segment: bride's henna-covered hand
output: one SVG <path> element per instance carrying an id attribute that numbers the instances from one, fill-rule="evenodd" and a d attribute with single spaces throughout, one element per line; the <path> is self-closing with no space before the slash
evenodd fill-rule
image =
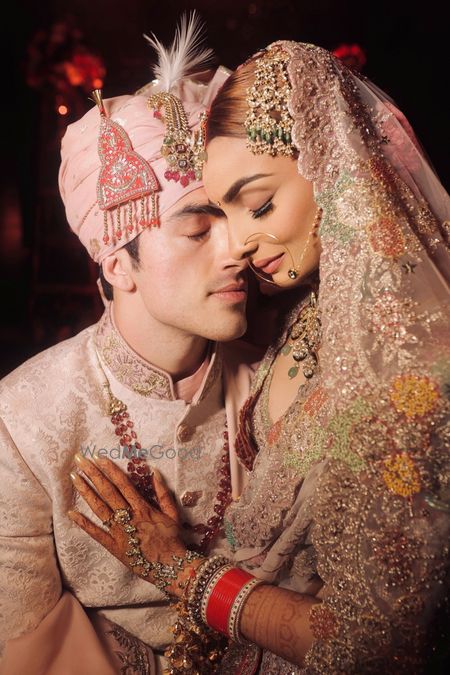
<path id="1" fill-rule="evenodd" d="M 97 526 L 82 514 L 76 511 L 68 512 L 71 519 L 135 573 L 141 576 L 139 567 L 133 568 L 126 553 L 130 546 L 127 535 L 122 527 L 111 518 L 117 509 L 129 509 L 132 515 L 131 523 L 137 530 L 135 535 L 144 556 L 150 562 L 158 561 L 173 565 L 172 554 L 183 556 L 187 553 L 182 540 L 176 506 L 158 471 L 154 471 L 153 484 L 161 511 L 149 505 L 118 466 L 108 459 L 97 459 L 95 463 L 77 454 L 78 469 L 86 478 L 79 474 L 72 474 L 75 487 L 101 521 L 112 520 L 109 531 Z M 319 599 L 269 585 L 264 585 L 255 589 L 246 600 L 241 614 L 241 631 L 244 638 L 275 653 L 293 663 L 301 665 L 305 654 L 313 640 L 309 619 L 309 611 Z M 192 572 L 205 558 L 189 563 L 166 591 L 179 598 L 184 590 L 178 585 L 187 581 Z M 151 571 L 146 580 L 154 581 Z M 90 487 L 86 477 L 95 488 Z"/>
<path id="2" fill-rule="evenodd" d="M 130 549 L 130 536 L 135 538 L 144 558 L 151 563 L 159 562 L 168 565 L 174 565 L 173 555 L 184 557 L 188 551 L 182 540 L 180 523 L 176 505 L 158 470 L 153 470 L 152 481 L 160 510 L 150 506 L 119 467 L 107 458 L 96 458 L 95 463 L 77 453 L 76 458 L 79 472 L 70 474 L 75 487 L 94 513 L 103 523 L 106 530 L 98 526 L 78 511 L 68 511 L 69 517 L 87 533 L 136 574 L 142 576 L 143 568 L 131 565 L 133 558 L 127 555 Z M 166 589 L 171 595 L 180 596 L 182 592 L 179 584 L 186 580 L 191 572 L 202 560 L 198 559 L 184 566 L 177 578 Z M 114 520 L 114 512 L 118 509 L 128 509 L 131 516 L 130 525 L 136 528 L 136 532 L 130 535 L 125 532 L 124 526 Z M 144 579 L 154 582 L 154 572 L 150 572 Z M 86 476 L 95 489 L 88 482 Z"/>

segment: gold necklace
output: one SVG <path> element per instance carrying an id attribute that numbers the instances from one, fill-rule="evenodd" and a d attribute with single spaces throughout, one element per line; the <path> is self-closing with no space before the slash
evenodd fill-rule
<path id="1" fill-rule="evenodd" d="M 314 291 L 310 294 L 309 301 L 302 308 L 298 317 L 291 328 L 286 342 L 280 352 L 285 356 L 291 355 L 294 361 L 288 371 L 288 375 L 290 379 L 296 378 L 301 366 L 304 377 L 311 380 L 316 370 L 318 361 L 317 356 L 317 352 L 320 341 L 321 333 L 321 326 L 317 304 L 317 297 Z"/>

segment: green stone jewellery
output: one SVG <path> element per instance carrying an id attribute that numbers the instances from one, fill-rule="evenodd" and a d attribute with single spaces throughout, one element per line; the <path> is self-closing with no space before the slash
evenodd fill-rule
<path id="1" fill-rule="evenodd" d="M 244 125 L 247 133 L 247 147 L 255 154 L 269 154 L 273 156 L 282 155 L 292 157 L 296 151 L 292 141 L 292 133 L 293 121 L 289 112 L 288 106 L 291 90 L 287 69 L 289 55 L 279 47 L 275 46 L 267 50 L 264 50 L 255 61 L 255 77 L 253 86 L 248 89 L 246 98 L 248 109 Z"/>
<path id="2" fill-rule="evenodd" d="M 321 332 L 321 327 L 317 303 L 317 297 L 315 292 L 311 292 L 309 300 L 303 307 L 298 317 L 290 330 L 287 341 L 280 351 L 285 356 L 291 355 L 294 361 L 288 371 L 288 375 L 290 379 L 295 378 L 301 368 L 305 378 L 310 379 L 314 375 L 318 362 L 316 354 L 320 340 Z"/>

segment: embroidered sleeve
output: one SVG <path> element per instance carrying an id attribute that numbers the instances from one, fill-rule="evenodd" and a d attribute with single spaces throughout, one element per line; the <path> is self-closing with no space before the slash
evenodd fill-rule
<path id="1" fill-rule="evenodd" d="M 348 452 L 359 457 L 359 463 L 347 461 L 350 454 L 330 457 L 318 488 L 314 510 L 313 541 L 317 552 L 318 572 L 325 583 L 323 603 L 312 610 L 311 624 L 316 640 L 306 656 L 305 673 L 419 673 L 430 630 L 443 599 L 450 524 L 447 480 L 450 475 L 448 453 L 449 429 L 447 412 L 431 380 L 414 375 L 415 381 L 410 383 L 406 376 L 399 376 L 384 399 L 389 405 L 377 404 L 347 428 L 345 441 Z"/>
<path id="2" fill-rule="evenodd" d="M 0 633 L 2 643 L 34 629 L 55 605 L 61 595 L 61 580 L 57 565 L 52 534 L 51 503 L 49 498 L 38 481 L 22 458 L 2 421 L 0 419 Z"/>

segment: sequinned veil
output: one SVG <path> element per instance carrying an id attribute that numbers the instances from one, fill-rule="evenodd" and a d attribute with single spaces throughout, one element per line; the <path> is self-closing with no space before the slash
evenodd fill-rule
<path id="1" fill-rule="evenodd" d="M 318 374 L 303 389 L 285 435 L 275 444 L 252 455 L 248 416 L 271 362 L 270 351 L 257 376 L 242 424 L 238 447 L 243 462 L 253 471 L 240 501 L 227 509 L 226 524 L 237 561 L 249 561 L 256 575 L 295 589 L 294 572 L 305 566 L 305 554 L 315 557 L 313 566 L 323 583 L 323 602 L 314 613 L 315 642 L 307 655 L 303 673 L 376 672 L 395 663 L 398 672 L 417 672 L 428 624 L 442 594 L 449 521 L 448 465 L 450 365 L 450 315 L 448 231 L 450 201 L 402 114 L 387 96 L 367 80 L 350 71 L 327 51 L 309 44 L 277 42 L 268 49 L 281 48 L 289 53 L 288 72 L 292 90 L 288 108 L 294 121 L 292 136 L 298 152 L 298 173 L 313 182 L 316 201 L 323 211 L 320 233 L 323 251 L 320 262 L 319 305 L 322 327 Z M 267 656 L 267 672 L 287 672 L 280 658 Z"/>

